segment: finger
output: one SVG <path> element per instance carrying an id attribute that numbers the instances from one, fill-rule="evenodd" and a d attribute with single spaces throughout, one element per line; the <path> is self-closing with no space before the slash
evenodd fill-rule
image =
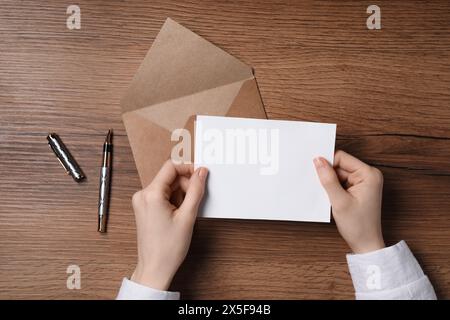
<path id="1" fill-rule="evenodd" d="M 315 159 L 314 160 L 314 164 L 321 183 L 327 193 L 332 206 L 333 207 L 341 207 L 350 200 L 350 195 L 345 191 L 340 182 L 335 171 L 326 159 L 320 157 Z"/>
<path id="2" fill-rule="evenodd" d="M 358 170 L 358 171 L 351 173 L 348 177 L 347 181 L 349 186 L 353 186 L 359 184 L 364 181 L 364 179 L 367 170 Z"/>
<path id="3" fill-rule="evenodd" d="M 347 181 L 351 173 L 341 168 L 335 168 L 336 173 L 341 183 Z"/>
<path id="4" fill-rule="evenodd" d="M 334 167 L 336 168 L 340 168 L 346 171 L 350 172 L 350 173 L 362 168 L 369 167 L 369 166 L 360 160 L 349 154 L 341 150 L 339 150 L 335 153 L 334 160 Z"/>
<path id="5" fill-rule="evenodd" d="M 186 194 L 180 189 L 178 189 L 173 191 L 170 197 L 169 202 L 175 206 L 175 208 L 178 208 L 182 203 L 184 198 L 184 194 Z"/>
<path id="6" fill-rule="evenodd" d="M 186 192 L 189 185 L 189 178 L 185 176 L 178 176 L 175 180 L 171 186 L 172 191 L 177 191 L 175 190 L 181 189 L 184 193 Z"/>
<path id="7" fill-rule="evenodd" d="M 171 186 L 171 191 L 173 192 L 179 189 L 180 188 L 180 184 L 179 177 L 181 176 L 178 176 L 171 185 L 170 188 Z"/>
<path id="8" fill-rule="evenodd" d="M 208 170 L 205 168 L 198 168 L 192 175 L 189 181 L 189 183 L 184 200 L 180 207 L 180 211 L 185 215 L 191 218 L 195 218 L 205 190 L 206 178 L 208 174 Z"/>
<path id="9" fill-rule="evenodd" d="M 193 164 L 185 164 L 175 165 L 171 160 L 167 160 L 157 174 L 152 183 L 154 185 L 165 187 L 173 185 L 172 184 L 179 175 L 188 175 L 192 174 L 193 170 Z"/>
<path id="10" fill-rule="evenodd" d="M 187 190 L 189 186 L 189 181 L 190 179 L 185 176 L 178 176 L 172 186 L 172 193 L 170 197 L 170 202 L 176 206 L 177 208 L 180 207 L 184 199 Z"/>
<path id="11" fill-rule="evenodd" d="M 189 183 L 190 179 L 184 176 L 180 176 L 179 178 L 179 182 L 181 190 L 186 193 L 188 189 L 189 185 Z"/>

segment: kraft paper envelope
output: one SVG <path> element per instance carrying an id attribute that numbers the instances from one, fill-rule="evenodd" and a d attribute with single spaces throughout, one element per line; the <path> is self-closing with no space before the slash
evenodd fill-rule
<path id="1" fill-rule="evenodd" d="M 283 220 L 319 222 L 329 222 L 331 210 L 327 194 L 321 185 L 313 163 L 315 157 L 322 156 L 333 164 L 336 128 L 335 124 L 294 121 L 250 119 L 225 117 L 198 116 L 196 121 L 195 152 L 195 167 L 204 166 L 209 169 L 207 188 L 202 207 L 199 212 L 200 217 Z"/>
<path id="2" fill-rule="evenodd" d="M 139 68 L 121 102 L 123 120 L 141 181 L 143 187 L 149 184 L 162 165 L 170 156 L 172 147 L 178 142 L 171 142 L 171 135 L 174 129 L 184 128 L 190 130 L 192 140 L 194 136 L 194 122 L 196 114 L 258 118 L 266 118 L 256 81 L 251 68 L 229 54 L 172 20 L 167 19 Z"/>

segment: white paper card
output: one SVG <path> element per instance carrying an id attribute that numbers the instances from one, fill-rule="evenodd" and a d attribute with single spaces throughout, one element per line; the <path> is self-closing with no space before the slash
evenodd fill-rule
<path id="1" fill-rule="evenodd" d="M 330 222 L 330 204 L 326 193 L 321 185 L 313 163 L 314 157 L 321 156 L 333 163 L 336 129 L 336 125 L 332 124 L 292 121 L 267 120 L 209 116 L 197 116 L 195 136 L 195 167 L 205 166 L 209 169 L 209 173 L 204 201 L 199 213 L 201 217 L 280 220 L 326 222 Z"/>

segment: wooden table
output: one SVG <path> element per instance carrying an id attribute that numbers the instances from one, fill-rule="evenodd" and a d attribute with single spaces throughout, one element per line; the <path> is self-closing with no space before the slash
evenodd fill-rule
<path id="1" fill-rule="evenodd" d="M 169 16 L 254 67 L 268 118 L 330 122 L 338 124 L 337 146 L 380 168 L 385 178 L 383 221 L 385 237 L 389 245 L 405 238 L 429 276 L 440 298 L 450 298 L 450 3 L 446 1 L 377 1 L 382 13 L 382 30 L 367 30 L 367 1 L 189 1 L 185 2 L 151 1 L 76 1 L 81 9 L 81 30 L 67 30 L 66 23 L 68 1 L 9 1 L 1 1 L 0 18 L 0 298 L 63 299 L 107 299 L 115 297 L 122 278 L 132 272 L 136 259 L 135 225 L 130 199 L 140 185 L 121 116 L 119 101 L 165 19 Z M 173 283 L 172 289 L 181 291 L 184 298 L 353 299 L 353 290 L 345 259 L 348 249 L 333 224 L 216 220 L 199 220 L 189 255 Z M 105 236 L 96 232 L 98 180 L 102 143 L 109 127 L 115 130 L 114 174 L 109 229 Z M 78 184 L 65 174 L 47 145 L 46 134 L 57 131 L 89 177 L 84 183 Z M 68 290 L 66 268 L 73 264 L 81 267 L 81 290 Z"/>

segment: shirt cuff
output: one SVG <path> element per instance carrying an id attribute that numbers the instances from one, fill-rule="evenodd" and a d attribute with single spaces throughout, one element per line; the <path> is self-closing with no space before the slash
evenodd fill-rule
<path id="1" fill-rule="evenodd" d="M 151 288 L 137 283 L 127 279 L 128 278 L 123 278 L 122 284 L 116 299 L 119 300 L 180 300 L 180 293 L 178 292 L 163 291 Z"/>
<path id="2" fill-rule="evenodd" d="M 396 245 L 375 251 L 363 254 L 348 254 L 347 259 L 348 265 L 355 289 L 357 299 L 375 299 L 377 298 L 388 299 L 401 298 L 399 299 L 420 298 L 436 298 L 431 284 L 407 245 L 403 240 L 396 244 Z"/>

